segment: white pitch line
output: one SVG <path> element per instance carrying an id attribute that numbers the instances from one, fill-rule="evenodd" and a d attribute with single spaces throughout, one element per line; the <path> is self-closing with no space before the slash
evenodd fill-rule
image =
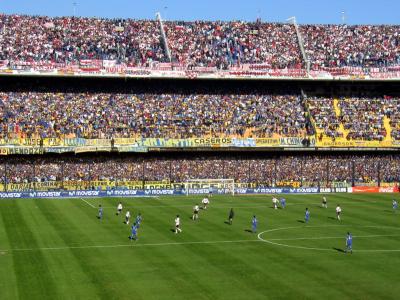
<path id="1" fill-rule="evenodd" d="M 284 238 L 268 239 L 265 240 L 269 241 L 286 241 L 305 240 L 315 240 L 334 239 L 344 239 L 344 237 L 342 236 L 337 236 L 333 237 L 309 237 L 291 238 Z M 396 234 L 398 235 L 373 235 L 355 236 L 352 237 L 356 238 L 363 238 L 382 237 L 399 237 L 400 235 Z"/>
<path id="2" fill-rule="evenodd" d="M 243 208 L 247 209 L 256 208 L 273 208 L 273 206 L 268 204 L 263 204 L 265 205 L 253 205 L 233 206 L 225 205 L 223 206 L 219 205 L 213 206 L 215 205 L 209 205 L 210 208 L 215 208 L 219 209 L 232 208 L 238 209 Z M 170 208 L 189 207 L 193 207 L 194 204 L 187 204 L 183 205 L 146 205 L 142 206 L 138 205 L 139 206 L 127 206 L 129 207 L 138 208 L 136 209 L 145 208 Z M 377 201 L 363 202 L 356 201 L 354 202 L 342 202 L 342 206 L 354 204 L 363 204 L 378 203 Z M 317 206 L 321 206 L 321 203 L 289 203 L 285 205 L 288 206 L 309 205 Z M 104 206 L 103 208 L 107 209 L 112 208 L 116 208 L 113 206 Z M 282 210 L 281 208 L 278 210 Z"/>
<path id="3" fill-rule="evenodd" d="M 101 249 L 108 248 L 136 247 L 157 246 L 169 246 L 180 245 L 203 244 L 214 244 L 233 243 L 256 242 L 262 242 L 258 239 L 256 240 L 238 240 L 230 241 L 232 240 L 212 241 L 203 241 L 181 242 L 174 242 L 158 243 L 136 244 L 130 243 L 132 244 L 127 244 L 105 245 L 98 245 L 76 246 L 53 247 L 31 248 L 26 248 L 4 249 L 0 250 L 0 252 L 34 251 L 55 250 L 83 249 L 90 249 L 97 248 Z"/>
<path id="4" fill-rule="evenodd" d="M 266 233 L 283 230 L 296 229 L 301 227 L 282 227 L 280 228 L 276 228 L 260 232 L 257 236 L 259 240 L 272 245 L 284 247 L 288 248 L 308 250 L 327 251 L 333 251 L 335 248 L 322 248 L 310 247 L 291 245 L 279 243 L 276 242 L 272 239 L 262 239 L 262 235 Z M 376 253 L 385 252 L 400 252 L 400 249 L 358 249 L 352 251 L 355 252 Z M 350 225 L 351 227 L 374 228 L 386 228 L 399 229 L 398 227 L 390 226 L 384 226 L 368 225 L 364 226 L 360 225 Z M 317 228 L 345 226 L 347 225 L 324 225 L 322 226 L 309 226 L 309 228 Z M 358 236 L 361 237 L 368 237 L 366 236 Z M 378 236 L 384 236 L 383 234 Z M 340 238 L 345 238 L 343 236 Z M 275 239 L 278 240 L 280 239 Z"/>
<path id="5" fill-rule="evenodd" d="M 81 200 L 93 208 L 97 208 L 89 202 L 85 200 L 82 198 L 80 198 Z"/>

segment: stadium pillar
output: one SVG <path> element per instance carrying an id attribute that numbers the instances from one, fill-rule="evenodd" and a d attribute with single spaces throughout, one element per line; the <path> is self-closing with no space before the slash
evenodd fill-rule
<path id="1" fill-rule="evenodd" d="M 351 161 L 351 177 L 352 187 L 356 186 L 355 185 L 355 162 L 353 161 Z"/>
<path id="2" fill-rule="evenodd" d="M 7 187 L 8 185 L 7 180 L 8 182 L 7 177 L 7 163 L 5 163 L 4 168 L 4 175 L 5 181 L 4 179 L 5 184 L 4 189 L 5 187 L 5 192 L 7 192 Z"/>
<path id="3" fill-rule="evenodd" d="M 300 186 L 303 187 L 303 167 L 306 157 L 302 157 L 304 158 L 299 162 L 301 162 L 300 171 Z"/>
<path id="4" fill-rule="evenodd" d="M 92 175 L 92 163 L 89 162 L 89 190 L 91 190 Z"/>
<path id="5" fill-rule="evenodd" d="M 61 189 L 64 189 L 64 161 L 61 161 Z"/>
<path id="6" fill-rule="evenodd" d="M 252 160 L 248 159 L 248 180 L 250 184 L 251 182 L 251 161 Z"/>
<path id="7" fill-rule="evenodd" d="M 274 174 L 273 181 L 273 185 L 276 186 L 277 172 L 277 164 L 278 156 L 275 160 L 274 165 Z"/>
<path id="8" fill-rule="evenodd" d="M 326 162 L 326 187 L 328 187 L 329 183 L 330 174 L 328 173 L 330 172 L 329 165 L 329 159 L 327 159 Z"/>
<path id="9" fill-rule="evenodd" d="M 381 168 L 380 161 L 378 161 L 377 168 L 377 179 L 378 187 L 382 186 L 381 185 L 380 170 Z"/>
<path id="10" fill-rule="evenodd" d="M 171 183 L 172 175 L 172 162 L 170 159 L 169 164 L 169 180 Z"/>
<path id="11" fill-rule="evenodd" d="M 118 190 L 119 185 L 118 180 L 118 175 L 115 179 L 115 186 L 114 188 Z M 114 166 L 113 166 L 115 170 L 116 170 L 118 166 L 117 165 L 117 161 L 114 161 Z M 108 189 L 108 187 L 105 188 Z"/>
<path id="12" fill-rule="evenodd" d="M 143 157 L 142 166 L 142 188 L 144 191 L 145 187 L 145 160 Z"/>
<path id="13" fill-rule="evenodd" d="M 33 176 L 32 180 L 33 186 L 33 190 L 36 191 L 36 184 L 35 180 L 36 174 L 36 165 L 34 161 L 33 162 L 32 166 L 33 168 Z"/>

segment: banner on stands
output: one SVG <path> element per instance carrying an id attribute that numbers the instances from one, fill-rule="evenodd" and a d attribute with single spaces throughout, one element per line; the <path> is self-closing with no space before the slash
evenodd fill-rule
<path id="1" fill-rule="evenodd" d="M 187 65 L 180 63 L 166 63 L 154 62 L 147 66 L 139 66 L 122 63 L 116 60 L 111 60 L 83 59 L 77 62 L 61 63 L 57 63 L 50 61 L 22 61 L 0 60 L 0 73 L 25 74 L 30 74 L 39 75 L 43 73 L 58 75 L 85 75 L 131 77 L 157 77 L 180 78 L 189 78 L 194 79 L 199 77 L 208 78 L 284 78 L 295 79 L 299 78 L 326 79 L 331 79 L 366 80 L 375 79 L 384 80 L 400 78 L 400 66 L 384 67 L 325 67 L 313 66 L 309 73 L 300 65 L 296 65 L 291 68 L 281 69 L 274 68 L 269 64 L 244 64 L 232 66 L 227 70 L 220 70 L 215 67 L 194 67 L 189 69 Z"/>
<path id="2" fill-rule="evenodd" d="M 167 188 L 162 189 L 122 189 L 100 190 L 90 190 L 36 191 L 26 191 L 0 192 L 0 198 L 67 198 L 78 197 L 82 198 L 87 197 L 117 197 L 148 196 L 181 195 L 193 195 L 208 194 L 210 189 L 189 189 L 187 192 L 185 189 Z M 246 194 L 263 194 L 267 195 L 280 194 L 304 194 L 327 193 L 337 193 L 350 192 L 359 193 L 392 193 L 399 192 L 398 187 L 387 187 L 383 188 L 375 187 L 332 188 L 319 188 L 315 187 L 305 188 L 250 188 L 235 188 L 235 194 L 243 195 Z M 226 194 L 232 192 L 228 189 L 219 188 L 212 191 L 216 194 Z"/>
<path id="3" fill-rule="evenodd" d="M 398 186 L 388 187 L 374 187 L 360 186 L 358 187 L 353 187 L 349 188 L 349 192 L 356 193 L 395 193 L 399 192 L 399 190 Z"/>
<path id="4" fill-rule="evenodd" d="M 39 191 L 17 192 L 0 192 L 0 198 L 61 198 L 84 197 L 121 197 L 126 196 L 130 197 L 135 196 L 160 196 L 167 195 L 208 194 L 210 189 L 190 189 L 188 192 L 183 189 L 154 189 L 136 190 L 122 189 L 120 190 L 83 190 L 61 191 Z M 270 194 L 295 193 L 299 194 L 306 193 L 318 193 L 320 188 L 261 188 L 257 189 L 245 188 L 239 188 L 234 190 L 238 194 Z M 227 189 L 221 189 L 214 189 L 215 194 L 225 194 L 231 192 Z"/>
<path id="5" fill-rule="evenodd" d="M 395 147 L 399 147 L 400 145 L 400 144 L 396 144 L 391 142 L 392 141 L 369 141 L 353 140 L 339 139 L 334 140 L 336 141 L 328 140 L 317 141 L 316 144 L 317 147 L 331 147 L 352 148 L 378 148 Z"/>
<path id="6" fill-rule="evenodd" d="M 387 141 L 348 141 L 344 139 L 338 139 L 335 141 L 326 140 L 316 141 L 315 137 L 282 137 L 260 138 L 235 138 L 231 137 L 213 138 L 209 137 L 199 138 L 175 139 L 161 138 L 131 138 L 97 139 L 70 138 L 60 138 L 30 139 L 24 138 L 4 139 L 0 139 L 0 155 L 15 154 L 42 154 L 46 152 L 52 153 L 75 152 L 111 151 L 130 152 L 146 152 L 150 149 L 165 148 L 225 148 L 229 147 L 236 148 L 269 148 L 280 147 L 284 148 L 331 147 L 353 148 L 366 147 L 370 148 L 385 147 L 400 147 L 400 144 Z"/>

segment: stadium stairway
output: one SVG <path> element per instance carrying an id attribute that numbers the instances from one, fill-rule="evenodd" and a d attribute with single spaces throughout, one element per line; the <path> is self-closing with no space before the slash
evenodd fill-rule
<path id="1" fill-rule="evenodd" d="M 315 137 L 321 142 L 327 142 L 327 143 L 331 142 L 331 138 L 326 136 L 323 129 L 319 128 L 319 125 L 318 127 L 314 118 L 309 112 L 309 108 L 307 102 L 305 104 L 306 111 L 308 111 L 308 113 L 309 119 L 315 131 Z M 318 137 L 322 136 L 322 139 Z"/>
<path id="2" fill-rule="evenodd" d="M 339 101 L 338 99 L 334 99 L 333 103 L 334 107 L 335 114 L 338 119 L 339 119 L 341 115 L 341 111 L 339 105 Z M 339 126 L 338 131 L 343 134 L 344 139 L 348 135 L 349 131 L 345 129 L 342 123 L 339 123 Z"/>
<path id="3" fill-rule="evenodd" d="M 386 131 L 386 136 L 384 140 L 384 141 L 391 142 L 392 140 L 391 133 L 392 129 L 390 123 L 390 119 L 386 116 L 384 116 L 384 120 L 383 121 L 384 127 Z"/>

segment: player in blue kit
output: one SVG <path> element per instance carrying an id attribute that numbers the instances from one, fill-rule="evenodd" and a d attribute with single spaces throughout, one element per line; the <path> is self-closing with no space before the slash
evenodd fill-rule
<path id="1" fill-rule="evenodd" d="M 101 205 L 99 205 L 98 214 L 98 219 L 102 220 L 103 216 L 103 209 Z"/>
<path id="2" fill-rule="evenodd" d="M 140 226 L 142 219 L 141 213 L 139 212 L 136 218 L 135 222 L 138 229 L 140 228 Z"/>
<path id="3" fill-rule="evenodd" d="M 305 215 L 305 223 L 308 223 L 310 216 L 310 210 L 309 212 L 308 208 L 306 208 Z"/>
<path id="4" fill-rule="evenodd" d="M 393 211 L 396 212 L 398 207 L 398 202 L 394 199 L 393 198 L 392 205 Z"/>
<path id="5" fill-rule="evenodd" d="M 280 201 L 281 207 L 283 210 L 286 206 L 286 199 L 285 198 L 281 198 Z"/>
<path id="6" fill-rule="evenodd" d="M 137 240 L 137 225 L 134 223 L 131 228 L 131 234 L 129 238 L 132 242 L 132 240 Z"/>
<path id="7" fill-rule="evenodd" d="M 352 236 L 350 232 L 348 232 L 346 238 L 346 248 L 345 252 L 347 253 L 349 251 L 352 255 Z"/>
<path id="8" fill-rule="evenodd" d="M 254 215 L 251 224 L 252 222 L 252 232 L 255 233 L 257 232 L 257 221 L 258 223 L 256 216 Z"/>

